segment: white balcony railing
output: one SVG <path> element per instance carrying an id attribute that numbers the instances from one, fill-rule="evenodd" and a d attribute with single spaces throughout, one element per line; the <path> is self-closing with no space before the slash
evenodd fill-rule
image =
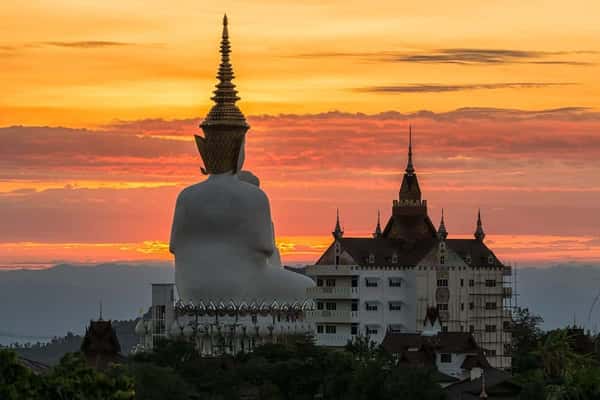
<path id="1" fill-rule="evenodd" d="M 315 299 L 345 299 L 358 298 L 358 288 L 354 287 L 339 287 L 317 286 L 318 287 L 307 288 L 307 297 Z"/>
<path id="2" fill-rule="evenodd" d="M 306 316 L 309 321 L 316 323 L 347 323 L 358 322 L 358 311 L 349 311 L 327 310 L 314 310 L 312 311 L 307 311 Z"/>

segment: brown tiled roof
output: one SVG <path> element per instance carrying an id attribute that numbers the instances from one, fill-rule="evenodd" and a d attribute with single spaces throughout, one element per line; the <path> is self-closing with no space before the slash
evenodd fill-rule
<path id="1" fill-rule="evenodd" d="M 481 241 L 474 238 L 472 239 L 447 239 L 446 243 L 448 247 L 459 255 L 462 259 L 466 261 L 468 255 L 470 255 L 473 266 L 488 266 L 488 258 L 491 254 L 494 260 L 494 266 L 502 266 L 501 262 L 489 248 Z"/>
<path id="2" fill-rule="evenodd" d="M 514 399 L 519 399 L 518 395 L 521 389 L 519 386 L 510 381 L 511 376 L 509 373 L 493 368 L 489 368 L 485 370 L 485 385 L 488 398 L 497 398 L 505 400 Z M 459 400 L 476 399 L 480 399 L 480 395 L 482 387 L 482 378 L 472 380 L 468 379 L 451 384 L 445 388 L 448 400 L 461 399 Z"/>
<path id="3" fill-rule="evenodd" d="M 491 367 L 489 363 L 483 354 L 480 352 L 475 355 L 468 355 L 465 359 L 461 365 L 462 369 L 470 370 L 477 367 L 484 369 Z"/>
<path id="4" fill-rule="evenodd" d="M 409 241 L 401 239 L 377 238 L 343 238 L 338 239 L 342 249 L 348 253 L 358 265 L 388 266 L 392 265 L 392 257 L 396 253 L 398 266 L 415 266 L 440 242 L 435 238 L 422 239 L 417 241 Z M 501 262 L 489 248 L 481 241 L 474 239 L 447 239 L 446 243 L 449 249 L 455 252 L 466 262 L 469 254 L 471 258 L 471 265 L 484 267 L 491 266 L 488 262 L 488 257 L 492 255 L 494 262 L 493 266 L 502 266 Z M 326 253 L 332 249 L 333 242 L 316 264 L 320 263 Z M 374 263 L 369 263 L 370 254 L 374 255 Z"/>
<path id="5" fill-rule="evenodd" d="M 383 340 L 382 345 L 388 352 L 395 353 L 399 353 L 410 348 L 430 348 L 437 352 L 452 353 L 478 353 L 481 351 L 474 338 L 470 333 L 456 332 L 442 332 L 432 336 L 424 336 L 418 333 L 396 333 L 388 332 Z"/>
<path id="6" fill-rule="evenodd" d="M 426 256 L 431 249 L 437 242 L 435 239 L 427 240 L 423 240 L 411 243 L 400 239 L 374 238 L 341 238 L 339 241 L 342 249 L 346 251 L 350 254 L 357 264 L 362 265 L 371 265 L 368 258 L 371 254 L 375 256 L 373 265 L 392 265 L 392 258 L 395 252 L 398 259 L 396 265 L 403 266 L 413 266 Z"/>

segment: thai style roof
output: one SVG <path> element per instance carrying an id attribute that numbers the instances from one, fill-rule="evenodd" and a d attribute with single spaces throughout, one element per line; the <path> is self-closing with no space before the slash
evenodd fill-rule
<path id="1" fill-rule="evenodd" d="M 494 368 L 488 368 L 484 370 L 484 378 L 480 377 L 472 380 L 468 379 L 448 385 L 445 389 L 448 400 L 480 400 L 483 386 L 488 397 L 494 399 L 495 398 L 505 400 L 518 399 L 521 389 L 518 385 L 511 381 L 511 374 Z"/>
<path id="2" fill-rule="evenodd" d="M 396 333 L 388 332 L 383 340 L 382 345 L 385 349 L 391 353 L 403 353 L 412 349 L 417 349 L 421 350 L 426 349 L 441 353 L 467 353 L 475 355 L 479 354 L 483 355 L 480 348 L 471 334 L 462 332 L 442 332 L 432 336 L 425 336 L 418 333 Z"/>
<path id="3" fill-rule="evenodd" d="M 120 354 L 121 348 L 115 331 L 110 321 L 100 320 L 95 321 L 90 321 L 90 325 L 86 329 L 85 335 L 81 345 L 81 351 L 87 359 L 89 364 L 93 367 L 101 369 L 106 367 L 110 363 L 121 361 L 123 358 Z"/>

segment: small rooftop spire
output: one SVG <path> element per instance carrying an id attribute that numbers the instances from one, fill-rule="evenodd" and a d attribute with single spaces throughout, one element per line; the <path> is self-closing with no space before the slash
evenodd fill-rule
<path id="1" fill-rule="evenodd" d="M 376 238 L 380 238 L 382 235 L 382 231 L 380 223 L 380 211 L 378 208 L 377 217 L 377 222 L 375 230 L 373 234 L 373 237 Z"/>
<path id="2" fill-rule="evenodd" d="M 485 233 L 482 227 L 482 223 L 481 218 L 480 209 L 478 209 L 477 225 L 476 230 L 474 233 L 474 237 L 479 241 L 483 241 L 485 237 Z"/>
<path id="3" fill-rule="evenodd" d="M 344 232 L 341 228 L 339 214 L 339 208 L 337 208 L 336 211 L 336 223 L 334 231 L 332 233 L 333 237 L 336 239 L 343 237 Z"/>
<path id="4" fill-rule="evenodd" d="M 240 99 L 237 95 L 237 91 L 232 81 L 234 78 L 233 68 L 230 62 L 229 56 L 231 51 L 230 46 L 228 30 L 228 19 L 226 13 L 223 18 L 223 25 L 220 49 L 221 59 L 217 75 L 218 82 L 212 98 L 215 104 L 209 112 L 201 125 L 202 128 L 217 125 L 248 127 L 244 116 L 235 103 Z"/>
<path id="5" fill-rule="evenodd" d="M 447 238 L 448 234 L 448 233 L 445 226 L 444 217 L 444 209 L 442 208 L 441 218 L 440 223 L 438 230 L 438 236 L 441 240 L 445 240 Z"/>
<path id="6" fill-rule="evenodd" d="M 103 300 L 100 300 L 99 305 L 99 320 L 102 321 L 103 319 L 102 301 Z"/>
<path id="7" fill-rule="evenodd" d="M 414 174 L 415 170 L 413 165 L 412 156 L 412 127 L 413 126 L 409 125 L 409 137 L 408 156 L 408 160 L 406 169 L 406 173 L 410 175 Z"/>

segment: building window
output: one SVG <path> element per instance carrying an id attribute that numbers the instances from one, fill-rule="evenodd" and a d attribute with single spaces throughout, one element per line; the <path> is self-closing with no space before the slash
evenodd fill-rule
<path id="1" fill-rule="evenodd" d="M 504 355 L 509 356 L 513 355 L 512 354 L 512 345 L 509 343 L 505 343 L 504 346 Z"/>
<path id="2" fill-rule="evenodd" d="M 351 326 L 351 335 L 358 335 L 358 324 L 354 323 Z"/>
<path id="3" fill-rule="evenodd" d="M 448 311 L 448 303 L 438 303 L 437 306 L 438 311 Z"/>
<path id="4" fill-rule="evenodd" d="M 474 307 L 474 302 L 470 302 L 469 305 L 469 309 L 472 310 L 476 307 Z"/>
<path id="5" fill-rule="evenodd" d="M 330 311 L 336 310 L 336 303 L 334 302 L 327 302 L 326 305 L 326 309 Z"/>
<path id="6" fill-rule="evenodd" d="M 378 333 L 378 329 L 375 327 L 371 327 L 367 326 L 366 329 L 366 334 L 369 335 L 377 335 Z"/>
<path id="7" fill-rule="evenodd" d="M 317 285 L 318 287 L 322 287 L 323 285 L 323 280 L 320 278 L 318 278 L 317 281 Z"/>
<path id="8" fill-rule="evenodd" d="M 469 331 L 470 333 L 474 333 L 475 332 L 475 328 L 474 325 L 469 325 Z"/>
<path id="9" fill-rule="evenodd" d="M 336 280 L 334 279 L 326 279 L 326 286 L 329 287 L 335 287 L 336 285 Z"/>
<path id="10" fill-rule="evenodd" d="M 464 279 L 460 279 L 460 286 L 463 287 L 464 287 Z"/>
<path id="11" fill-rule="evenodd" d="M 497 309 L 497 305 L 496 302 L 486 302 L 485 307 L 486 310 L 495 310 Z"/>
<path id="12" fill-rule="evenodd" d="M 323 332 L 323 325 L 317 325 L 317 333 L 322 334 Z"/>
<path id="13" fill-rule="evenodd" d="M 395 302 L 389 302 L 389 310 L 392 311 L 400 311 L 402 308 L 402 303 L 398 301 L 393 301 Z"/>
<path id="14" fill-rule="evenodd" d="M 334 325 L 327 325 L 325 328 L 325 332 L 328 334 L 336 334 L 336 326 Z"/>
<path id="15" fill-rule="evenodd" d="M 470 265 L 472 261 L 472 259 L 471 255 L 467 255 L 466 258 L 466 263 Z"/>
<path id="16" fill-rule="evenodd" d="M 445 257 L 446 256 L 442 255 L 440 257 L 440 264 L 443 264 L 441 265 L 445 264 Z"/>
<path id="17" fill-rule="evenodd" d="M 370 264 L 374 264 L 375 262 L 375 256 L 374 254 L 370 254 L 368 258 L 369 265 Z"/>
<path id="18" fill-rule="evenodd" d="M 356 276 L 352 276 L 351 281 L 351 287 L 358 287 L 358 277 Z"/>
<path id="19" fill-rule="evenodd" d="M 351 305 L 351 311 L 358 311 L 358 300 L 353 299 Z"/>
<path id="20" fill-rule="evenodd" d="M 496 350 L 494 349 L 486 349 L 485 351 L 485 355 L 489 357 L 495 357 L 496 355 Z"/>
<path id="21" fill-rule="evenodd" d="M 462 312 L 463 310 L 464 312 L 464 303 L 461 303 L 460 307 Z"/>
<path id="22" fill-rule="evenodd" d="M 397 253 L 393 253 L 392 256 L 392 262 L 393 264 L 397 264 L 398 262 L 398 257 Z"/>
<path id="23" fill-rule="evenodd" d="M 509 320 L 505 320 L 504 322 L 503 320 L 503 330 L 506 331 L 510 331 L 511 329 L 511 322 Z"/>
<path id="24" fill-rule="evenodd" d="M 319 302 L 321 301 L 317 302 L 317 310 L 323 310 L 323 302 Z"/>
<path id="25" fill-rule="evenodd" d="M 448 287 L 448 280 L 446 279 L 438 279 L 437 282 L 437 287 Z"/>
<path id="26" fill-rule="evenodd" d="M 377 311 L 378 309 L 378 304 L 374 302 L 369 302 L 365 303 L 365 309 L 368 311 Z"/>
<path id="27" fill-rule="evenodd" d="M 485 325 L 485 332 L 490 333 L 496 332 L 496 325 Z"/>
<path id="28" fill-rule="evenodd" d="M 392 287 L 401 287 L 402 283 L 402 278 L 394 277 L 396 278 L 389 278 L 389 286 Z"/>
<path id="29" fill-rule="evenodd" d="M 377 279 L 373 278 L 365 278 L 365 286 L 368 287 L 377 287 L 378 285 Z"/>
<path id="30" fill-rule="evenodd" d="M 402 325 L 393 324 L 389 324 L 391 325 L 388 325 L 388 331 L 391 333 L 402 333 L 403 329 L 402 330 Z"/>
<path id="31" fill-rule="evenodd" d="M 448 326 L 445 325 L 441 327 L 441 332 L 443 333 L 447 333 L 448 331 Z"/>
<path id="32" fill-rule="evenodd" d="M 496 280 L 486 280 L 485 282 L 485 286 L 488 287 L 496 287 Z"/>
<path id="33" fill-rule="evenodd" d="M 471 279 L 469 281 L 469 287 L 474 287 L 474 281 L 475 280 Z"/>
<path id="34" fill-rule="evenodd" d="M 494 263 L 494 257 L 491 255 L 489 255 L 488 258 L 488 264 L 493 265 Z"/>
<path id="35" fill-rule="evenodd" d="M 451 353 L 441 353 L 440 356 L 440 362 L 443 363 L 450 363 L 452 362 L 452 358 Z"/>

